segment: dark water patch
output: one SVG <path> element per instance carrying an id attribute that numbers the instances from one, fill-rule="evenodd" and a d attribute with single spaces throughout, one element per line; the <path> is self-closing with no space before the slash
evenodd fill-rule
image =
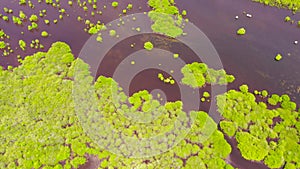
<path id="1" fill-rule="evenodd" d="M 101 75 L 111 77 L 120 63 L 128 56 L 133 53 L 138 51 L 144 49 L 144 42 L 150 41 L 154 44 L 155 48 L 157 48 L 169 51 L 173 53 L 178 53 L 181 59 L 186 63 L 201 62 L 198 56 L 187 46 L 179 41 L 175 39 L 171 39 L 165 36 L 156 34 L 145 34 L 141 35 L 136 35 L 126 39 L 118 43 L 109 50 L 100 64 L 96 76 L 97 78 Z M 129 45 L 134 44 L 133 48 Z M 147 81 L 143 82 L 147 84 Z"/>
<path id="2" fill-rule="evenodd" d="M 98 160 L 100 159 L 96 156 L 88 155 L 84 156 L 86 157 L 87 161 L 84 165 L 79 166 L 78 169 L 95 169 L 99 167 L 101 162 L 102 161 L 104 160 Z"/>
<path id="3" fill-rule="evenodd" d="M 300 30 L 297 26 L 284 23 L 284 16 L 291 15 L 291 11 L 266 6 L 246 0 L 220 0 L 216 1 L 198 0 L 192 0 L 187 3 L 179 1 L 176 3 L 183 9 L 187 9 L 189 12 L 188 16 L 191 22 L 200 28 L 210 39 L 215 46 L 220 56 L 224 66 L 227 71 L 236 75 L 236 83 L 231 88 L 235 88 L 239 85 L 245 83 L 249 84 L 249 89 L 257 89 L 261 90 L 266 89 L 272 93 L 289 93 L 296 103 L 300 103 L 300 96 L 299 92 L 300 80 L 300 66 L 300 57 L 299 46 L 292 44 L 296 39 L 300 37 Z M 248 33 L 243 36 L 236 36 L 236 30 L 240 27 L 245 27 Z M 274 58 L 277 53 L 283 53 L 284 60 L 275 63 Z M 251 13 L 254 18 L 248 18 L 241 13 L 244 11 Z M 300 20 L 300 13 L 293 16 L 296 20 Z M 235 15 L 239 15 L 239 19 L 235 21 Z M 280 81 L 286 81 L 285 85 Z"/>
<path id="4" fill-rule="evenodd" d="M 162 72 L 161 70 L 155 69 L 148 69 L 138 73 L 131 82 L 129 92 L 130 96 L 135 93 L 142 90 L 146 90 L 150 92 L 154 90 L 154 89 L 158 89 L 162 90 L 165 94 L 168 102 L 174 102 L 180 100 L 181 100 L 181 96 L 179 87 L 177 82 L 173 85 L 167 84 L 159 80 L 157 76 L 158 73 L 163 73 L 165 77 L 167 77 L 171 76 L 170 74 L 166 72 Z M 148 83 L 143 83 L 143 82 L 147 82 Z"/>
<path id="5" fill-rule="evenodd" d="M 39 51 L 46 51 L 54 42 L 61 41 L 65 42 L 69 44 L 75 57 L 77 57 L 81 49 L 90 36 L 88 33 L 84 32 L 84 28 L 87 28 L 83 21 L 79 22 L 77 19 L 78 16 L 90 20 L 92 24 L 100 21 L 105 24 L 111 21 L 119 18 L 119 14 L 126 8 L 128 3 L 132 3 L 135 7 L 131 10 L 127 10 L 127 14 L 131 14 L 149 10 L 150 9 L 146 4 L 147 1 L 143 0 L 124 1 L 120 2 L 117 9 L 111 7 L 111 0 L 104 2 L 98 3 L 98 11 L 102 11 L 102 14 L 95 14 L 95 16 L 91 16 L 91 11 L 96 12 L 90 5 L 87 5 L 90 11 L 86 12 L 75 3 L 74 1 L 73 6 L 69 6 L 67 1 L 60 1 L 60 8 L 54 7 L 45 3 L 46 2 L 39 3 L 36 1 L 32 1 L 35 7 L 33 10 L 28 6 L 19 6 L 19 0 L 6 1 L 2 0 L 0 3 L 0 7 L 6 7 L 13 10 L 14 14 L 6 14 L 1 10 L 1 14 L 9 16 L 10 18 L 9 22 L 5 22 L 1 18 L 0 22 L 1 28 L 4 29 L 5 33 L 11 36 L 11 39 L 7 41 L 11 46 L 15 51 L 7 57 L 0 57 L 0 65 L 5 68 L 9 65 L 18 66 L 17 55 L 21 55 L 23 57 L 34 54 Z M 39 16 L 39 10 L 47 9 L 47 14 L 43 18 L 39 17 L 38 23 L 39 29 L 31 32 L 27 30 L 27 25 L 31 24 L 29 21 L 23 22 L 23 26 L 17 26 L 12 21 L 11 16 L 18 16 L 20 10 L 24 11 L 28 18 L 29 18 L 31 14 L 35 14 Z M 45 49 L 33 49 L 29 48 L 30 42 L 35 39 L 39 39 L 41 43 L 45 46 Z M 21 49 L 16 50 L 18 47 L 18 40 L 23 39 L 27 44 L 27 49 L 24 53 Z M 61 7 L 67 11 L 62 20 L 59 19 L 59 10 Z M 40 34 L 44 29 L 51 35 L 46 38 L 42 38 Z M 44 19 L 50 19 L 50 25 L 44 24 Z M 52 23 L 54 19 L 58 20 L 57 24 Z M 104 5 L 106 5 L 107 9 L 104 9 Z M 20 34 L 23 30 L 24 35 Z"/>

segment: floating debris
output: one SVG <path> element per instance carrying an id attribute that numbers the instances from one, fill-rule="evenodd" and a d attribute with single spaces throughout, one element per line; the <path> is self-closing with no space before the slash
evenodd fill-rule
<path id="1" fill-rule="evenodd" d="M 248 18 L 252 18 L 252 15 L 247 13 L 246 15 Z"/>

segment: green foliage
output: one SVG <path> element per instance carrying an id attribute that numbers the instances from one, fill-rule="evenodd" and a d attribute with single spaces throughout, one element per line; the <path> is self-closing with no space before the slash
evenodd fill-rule
<path id="1" fill-rule="evenodd" d="M 295 163 L 296 165 L 300 165 L 299 161 L 300 157 L 299 148 L 299 131 L 295 128 L 300 128 L 299 117 L 299 112 L 295 111 L 297 106 L 296 103 L 292 102 L 289 96 L 285 94 L 281 96 L 273 94 L 267 98 L 266 99 L 269 104 L 274 106 L 280 104 L 280 108 L 272 109 L 268 109 L 266 102 L 257 102 L 255 96 L 248 91 L 248 86 L 244 85 L 240 86 L 240 91 L 230 90 L 223 95 L 217 96 L 217 102 L 218 110 L 222 115 L 224 119 L 220 123 L 220 127 L 227 135 L 235 137 L 238 143 L 238 147 L 243 157 L 248 160 L 263 161 L 269 168 L 281 168 L 286 163 Z M 266 92 L 264 96 L 268 97 Z"/>
<path id="2" fill-rule="evenodd" d="M 231 75 L 226 74 L 226 71 L 222 69 L 220 70 L 215 70 L 207 67 L 206 63 L 201 63 L 195 62 L 191 64 L 186 64 L 181 70 L 182 73 L 184 77 L 182 78 L 181 82 L 186 85 L 190 86 L 194 88 L 199 88 L 203 87 L 206 83 L 208 84 L 212 84 L 225 85 L 234 81 L 234 77 Z"/>
<path id="3" fill-rule="evenodd" d="M 37 22 L 38 20 L 38 16 L 34 14 L 32 14 L 29 19 L 29 21 L 33 22 Z"/>
<path id="4" fill-rule="evenodd" d="M 237 132 L 236 137 L 236 138 L 238 142 L 238 147 L 241 152 L 242 155 L 245 159 L 250 160 L 260 161 L 263 160 L 268 153 L 269 151 L 269 147 L 267 141 L 265 141 L 258 139 L 250 134 L 246 132 Z"/>
<path id="5" fill-rule="evenodd" d="M 2 19 L 5 21 L 9 21 L 9 17 L 4 15 L 3 14 Z"/>
<path id="6" fill-rule="evenodd" d="M 1 102 L 0 111 L 2 112 L 0 116 L 1 123 L 0 128 L 1 137 L 6 139 L 1 141 L 0 149 L 5 149 L 3 156 L 6 160 L 5 161 L 6 168 L 12 168 L 8 166 L 14 165 L 17 159 L 20 168 L 38 168 L 43 165 L 55 166 L 61 161 L 70 160 L 70 150 L 66 144 L 65 140 L 69 140 L 76 137 L 87 138 L 82 131 L 78 123 L 68 120 L 71 118 L 76 118 L 72 104 L 72 99 L 71 95 L 72 89 L 72 82 L 69 80 L 65 80 L 71 64 L 74 60 L 73 56 L 70 52 L 70 47 L 63 43 L 54 43 L 47 53 L 39 52 L 32 56 L 28 56 L 21 62 L 21 66 L 15 68 L 11 71 L 0 71 L 0 88 L 3 94 L 0 97 Z"/>
<path id="7" fill-rule="evenodd" d="M 0 41 L 0 49 L 2 49 L 6 48 L 6 43 L 4 41 Z"/>
<path id="8" fill-rule="evenodd" d="M 265 164 L 271 168 L 279 168 L 284 164 L 284 160 L 283 151 L 282 151 L 279 149 L 275 149 L 275 152 L 274 150 L 270 151 L 269 155 L 268 155 L 264 161 L 265 161 Z"/>
<path id="9" fill-rule="evenodd" d="M 239 87 L 240 91 L 244 93 L 248 93 L 248 85 L 244 84 L 245 85 L 242 85 Z"/>
<path id="10" fill-rule="evenodd" d="M 153 49 L 154 46 L 153 45 L 150 41 L 148 41 L 144 43 L 144 48 L 149 51 Z"/>
<path id="11" fill-rule="evenodd" d="M 27 18 L 26 14 L 22 11 L 19 11 L 19 17 L 23 20 Z"/>
<path id="12" fill-rule="evenodd" d="M 171 140 L 168 144 L 156 144 L 150 146 L 174 146 L 171 150 L 152 157 L 142 158 L 128 158 L 111 153 L 97 146 L 83 130 L 78 118 L 81 114 L 76 114 L 75 109 L 84 111 L 91 107 L 97 108 L 105 121 L 112 125 L 116 131 L 120 131 L 125 135 L 138 138 L 148 138 L 172 130 L 174 121 L 178 118 L 180 123 L 187 122 L 181 120 L 188 116 L 182 109 L 183 105 L 180 101 L 167 103 L 163 106 L 146 91 L 141 91 L 129 97 L 124 94 L 118 85 L 113 79 L 100 76 L 94 84 L 89 71 L 89 66 L 79 59 L 74 60 L 70 47 L 64 43 L 58 41 L 46 52 L 39 52 L 20 61 L 20 66 L 7 70 L 0 69 L 0 137 L 6 139 L 0 139 L 0 167 L 7 168 L 77 168 L 88 161 L 86 157 L 95 156 L 101 161 L 100 168 L 110 167 L 115 168 L 179 168 L 189 168 L 198 165 L 219 166 L 216 168 L 224 168 L 228 166 L 225 161 L 226 157 L 231 153 L 231 148 L 224 138 L 223 134 L 217 130 L 217 124 L 204 112 L 191 112 L 191 120 L 193 121 L 190 132 L 186 133 L 186 137 L 176 145 L 176 135 L 182 134 L 175 129 L 175 133 L 166 136 Z M 97 104 L 93 105 L 89 100 L 74 100 L 72 93 L 75 89 L 79 89 L 78 94 L 87 94 L 88 98 L 97 98 Z M 137 116 L 148 117 L 143 119 L 151 121 L 149 126 L 139 122 Z M 123 141 L 116 139 L 114 144 L 121 146 Z M 100 129 L 95 126 L 98 132 L 106 132 L 105 128 Z M 97 113 L 92 111 L 87 113 L 93 117 L 91 113 Z M 107 133 L 112 140 L 114 136 Z M 131 151 L 124 148 L 118 147 L 122 150 Z M 78 80 L 79 86 L 73 81 Z M 187 160 L 186 164 L 181 160 Z M 94 125 L 92 122 L 87 125 Z M 75 104 L 82 103 L 82 105 Z"/>
<path id="13" fill-rule="evenodd" d="M 116 36 L 116 31 L 114 30 L 110 30 L 109 33 L 109 35 L 113 37 Z"/>
<path id="14" fill-rule="evenodd" d="M 0 30 L 0 39 L 4 39 L 6 35 L 4 31 L 1 29 Z"/>
<path id="15" fill-rule="evenodd" d="M 30 31 L 34 29 L 38 29 L 38 24 L 34 22 L 32 22 L 31 25 L 28 25 L 28 30 Z"/>
<path id="16" fill-rule="evenodd" d="M 161 33 L 168 36 L 172 37 L 176 37 L 182 35 L 183 31 L 181 27 L 182 23 L 182 16 L 179 12 L 173 0 L 148 0 L 148 5 L 153 9 L 148 14 L 149 17 L 154 23 L 151 27 L 154 32 Z"/>
<path id="17" fill-rule="evenodd" d="M 300 3 L 299 1 L 291 0 L 253 0 L 253 1 L 262 3 L 266 5 L 279 7 L 282 8 L 286 8 L 291 10 L 295 12 L 299 11 L 300 7 Z"/>
<path id="18" fill-rule="evenodd" d="M 203 91 L 203 97 L 208 98 L 210 97 L 210 93 L 205 91 L 204 93 Z"/>
<path id="19" fill-rule="evenodd" d="M 285 22 L 287 22 L 291 21 L 291 20 L 290 16 L 286 16 L 285 18 Z"/>
<path id="20" fill-rule="evenodd" d="M 173 18 L 170 14 L 157 12 L 155 11 L 150 11 L 148 14 L 149 17 L 154 23 L 151 27 L 152 30 L 157 33 L 161 33 L 163 34 L 174 38 L 178 36 L 182 35 L 183 31 L 181 27 L 177 25 L 176 20 L 175 22 Z"/>
<path id="21" fill-rule="evenodd" d="M 50 21 L 46 19 L 45 18 L 44 22 L 46 25 L 50 24 Z"/>
<path id="22" fill-rule="evenodd" d="M 268 98 L 268 102 L 269 104 L 274 106 L 278 104 L 278 102 L 282 101 L 281 100 L 280 96 L 279 96 L 276 94 L 272 94 L 270 98 Z"/>
<path id="23" fill-rule="evenodd" d="M 15 16 L 12 16 L 13 22 L 14 23 L 18 25 L 22 25 L 22 22 L 20 18 Z"/>
<path id="24" fill-rule="evenodd" d="M 129 10 L 131 10 L 133 6 L 131 3 L 129 4 L 128 4 L 126 8 Z"/>
<path id="25" fill-rule="evenodd" d="M 72 159 L 71 163 L 70 161 L 71 165 L 75 168 L 78 168 L 80 165 L 85 164 L 86 160 L 86 158 L 82 157 L 74 157 L 76 158 Z"/>
<path id="26" fill-rule="evenodd" d="M 48 37 L 49 34 L 47 33 L 49 32 L 43 31 L 41 33 L 42 38 L 43 37 Z"/>
<path id="27" fill-rule="evenodd" d="M 158 73 L 158 79 L 164 82 L 165 83 L 170 83 L 168 84 L 174 85 L 175 83 L 175 81 L 172 76 L 171 76 L 167 78 L 164 77 L 162 73 Z"/>
<path id="28" fill-rule="evenodd" d="M 237 34 L 240 35 L 245 35 L 246 33 L 246 29 L 244 28 L 240 28 L 237 30 Z"/>
<path id="29" fill-rule="evenodd" d="M 89 28 L 88 33 L 92 35 L 97 33 L 101 30 L 105 29 L 105 26 L 102 24 L 98 23 L 93 26 Z M 114 33 L 112 32 L 112 34 L 116 34 Z M 114 36 L 116 35 L 112 35 L 110 36 Z"/>
<path id="30" fill-rule="evenodd" d="M 19 5 L 26 5 L 26 0 L 19 0 Z"/>
<path id="31" fill-rule="evenodd" d="M 267 97 L 268 96 L 268 92 L 266 90 L 262 90 L 261 94 L 263 97 Z"/>
<path id="32" fill-rule="evenodd" d="M 26 50 L 26 42 L 23 40 L 19 40 L 19 44 L 20 48 L 24 51 Z"/>
<path id="33" fill-rule="evenodd" d="M 179 54 L 175 53 L 174 55 L 173 53 L 173 58 L 177 59 L 178 57 L 179 59 Z"/>
<path id="34" fill-rule="evenodd" d="M 236 125 L 237 124 L 229 121 L 221 121 L 220 124 L 220 126 L 225 133 L 229 136 L 231 137 L 234 136 L 238 128 L 238 126 Z"/>
<path id="35" fill-rule="evenodd" d="M 117 1 L 113 1 L 111 5 L 113 5 L 111 6 L 115 8 L 118 7 L 118 2 Z"/>
<path id="36" fill-rule="evenodd" d="M 275 57 L 276 62 L 277 61 L 280 61 L 282 59 L 282 55 L 281 54 L 277 54 Z"/>

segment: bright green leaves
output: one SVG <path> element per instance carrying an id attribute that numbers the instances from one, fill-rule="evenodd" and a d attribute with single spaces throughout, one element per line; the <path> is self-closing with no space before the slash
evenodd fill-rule
<path id="1" fill-rule="evenodd" d="M 118 7 L 118 5 L 119 5 L 117 1 L 113 1 L 111 5 L 113 5 L 111 6 L 115 8 Z"/>
<path id="2" fill-rule="evenodd" d="M 269 104 L 274 106 L 278 104 L 278 101 L 279 103 L 281 99 L 280 96 L 276 95 L 278 94 L 273 94 L 273 96 L 272 94 L 270 98 L 268 98 L 268 102 Z"/>
<path id="3" fill-rule="evenodd" d="M 184 76 L 182 80 L 182 83 L 190 86 L 194 88 L 201 87 L 203 87 L 204 86 L 206 81 L 205 80 L 205 74 L 207 73 L 207 69 L 208 69 L 206 64 L 202 63 L 201 63 L 193 62 L 195 63 L 185 65 L 181 70 Z"/>
<path id="4" fill-rule="evenodd" d="M 19 5 L 26 5 L 26 0 L 19 0 Z"/>
<path id="5" fill-rule="evenodd" d="M 168 84 L 174 85 L 175 83 L 175 81 L 172 76 L 168 77 L 169 78 L 163 77 L 165 76 L 161 73 L 158 73 L 158 79 L 163 82 L 166 83 L 170 83 Z"/>
<path id="6" fill-rule="evenodd" d="M 60 146 L 60 149 L 59 147 L 58 153 L 56 157 L 58 161 L 61 161 L 66 160 L 70 157 L 71 153 L 70 155 L 71 152 L 69 147 L 67 146 Z"/>
<path id="7" fill-rule="evenodd" d="M 282 59 L 282 55 L 281 54 L 277 54 L 275 57 L 276 62 L 277 61 L 280 61 Z"/>
<path id="8" fill-rule="evenodd" d="M 300 165 L 298 162 L 299 157 L 299 134 L 295 126 L 299 126 L 298 122 L 299 120 L 299 112 L 295 111 L 297 106 L 295 102 L 290 101 L 290 97 L 285 94 L 281 96 L 273 93 L 270 97 L 267 91 L 262 92 L 261 95 L 265 102 L 256 102 L 256 97 L 247 90 L 249 90 L 247 85 L 240 86 L 240 91 L 231 90 L 224 94 L 217 96 L 217 102 L 218 110 L 224 118 L 220 123 L 221 130 L 229 136 L 235 137 L 237 141 L 239 150 L 244 158 L 248 160 L 263 161 L 269 168 L 280 168 L 285 163 L 296 163 L 296 165 Z M 268 109 L 267 105 L 266 102 L 273 106 L 277 106 L 280 102 L 280 107 L 272 110 Z"/>
<path id="9" fill-rule="evenodd" d="M 33 55 L 25 57 L 20 66 L 15 68 L 11 71 L 0 71 L 0 88 L 3 95 L 0 96 L 1 104 L 0 109 L 1 113 L 0 118 L 1 124 L 9 127 L 4 127 L 0 124 L 0 135 L 7 140 L 1 140 L 0 151 L 4 146 L 6 150 L 4 155 L 7 157 L 5 161 L 6 168 L 13 168 L 14 163 L 17 159 L 20 168 L 39 168 L 44 165 L 47 168 L 61 168 L 59 162 L 66 162 L 64 169 L 71 159 L 77 157 L 74 153 L 75 149 L 71 150 L 66 144 L 70 144 L 70 148 L 75 146 L 67 142 L 75 137 L 80 137 L 85 139 L 81 139 L 82 145 L 87 143 L 82 140 L 87 140 L 83 132 L 78 125 L 74 111 L 74 107 L 71 95 L 72 91 L 72 81 L 67 79 L 67 74 L 70 70 L 70 64 L 75 60 L 68 45 L 59 42 L 52 45 L 51 49 L 46 53 L 40 52 Z M 13 123 L 14 127 L 10 127 Z"/>
<path id="10" fill-rule="evenodd" d="M 268 153 L 269 151 L 269 147 L 267 141 L 260 140 L 250 134 L 246 132 L 239 132 L 236 134 L 236 138 L 239 144 L 238 145 L 239 150 L 240 150 L 243 157 L 248 160 L 252 160 L 259 161 L 263 160 Z"/>
<path id="11" fill-rule="evenodd" d="M 273 0 L 254 0 L 255 2 L 259 2 L 264 4 L 267 5 L 272 6 L 276 6 L 282 8 L 287 8 L 295 12 L 299 11 L 300 7 L 300 3 L 298 1 L 288 0 L 279 0 L 281 1 Z M 285 20 L 289 21 L 288 17 L 287 19 L 286 17 Z"/>
<path id="12" fill-rule="evenodd" d="M 210 97 L 210 93 L 205 91 L 204 93 L 203 91 L 203 97 L 208 98 Z"/>
<path id="13" fill-rule="evenodd" d="M 42 31 L 41 34 L 42 37 L 48 37 L 48 35 L 49 35 L 47 31 Z"/>
<path id="14" fill-rule="evenodd" d="M 206 63 L 202 63 L 194 62 L 195 63 L 185 65 L 181 70 L 184 76 L 181 81 L 184 84 L 190 86 L 194 88 L 199 88 L 203 87 L 206 83 L 209 84 L 214 84 L 225 85 L 234 81 L 234 79 L 235 79 L 233 75 L 227 75 L 225 71 L 223 69 L 219 70 L 215 70 L 207 67 Z"/>
<path id="15" fill-rule="evenodd" d="M 291 21 L 291 17 L 290 16 L 286 16 L 285 18 L 285 22 L 290 22 Z"/>
<path id="16" fill-rule="evenodd" d="M 191 116 L 193 123 L 190 133 L 186 137 L 185 141 L 180 142 L 172 151 L 174 151 L 176 155 L 184 159 L 187 159 L 186 164 L 183 168 L 203 168 L 199 166 L 210 166 L 207 168 L 223 168 L 227 165 L 224 159 L 231 153 L 231 148 L 224 138 L 223 134 L 217 130 L 217 126 L 213 119 L 208 116 L 207 113 L 201 111 L 197 112 L 193 111 L 195 112 L 191 112 Z M 199 147 L 201 144 L 202 148 Z"/>
<path id="17" fill-rule="evenodd" d="M 239 28 L 237 31 L 237 35 L 245 35 L 246 33 L 246 29 L 244 28 Z"/>
<path id="18" fill-rule="evenodd" d="M 282 151 L 278 149 L 274 150 L 276 151 L 272 150 L 270 151 L 268 156 L 266 157 L 264 161 L 265 161 L 265 164 L 271 168 L 279 168 L 284 164 L 284 160 L 283 151 Z"/>
<path id="19" fill-rule="evenodd" d="M 82 157 L 74 157 L 76 158 L 72 159 L 71 163 L 70 161 L 71 165 L 75 168 L 78 168 L 80 165 L 85 164 L 86 160 L 86 158 Z"/>
<path id="20" fill-rule="evenodd" d="M 200 167 L 198 168 L 206 168 L 205 164 L 200 158 L 196 156 L 193 156 L 187 159 L 189 160 L 186 161 L 186 165 L 185 168 L 187 169 Z"/>
<path id="21" fill-rule="evenodd" d="M 0 41 L 0 49 L 2 49 L 6 48 L 6 43 L 4 41 Z"/>
<path id="22" fill-rule="evenodd" d="M 22 11 L 19 11 L 19 17 L 23 20 L 27 18 L 26 14 Z"/>
<path id="23" fill-rule="evenodd" d="M 239 87 L 240 91 L 244 93 L 248 93 L 248 86 L 244 84 L 245 85 L 242 85 Z"/>
<path id="24" fill-rule="evenodd" d="M 168 14 L 164 13 L 157 12 L 153 11 L 150 11 L 148 14 L 149 17 L 154 23 L 151 27 L 152 30 L 157 33 L 161 33 L 163 34 L 174 38 L 178 36 L 182 35 L 183 31 L 181 27 L 177 26 L 172 16 Z"/>
<path id="25" fill-rule="evenodd" d="M 116 35 L 116 31 L 115 30 L 111 30 L 110 29 L 109 34 L 111 37 L 115 37 Z"/>
<path id="26" fill-rule="evenodd" d="M 291 101 L 290 102 L 290 97 L 288 95 L 284 94 L 280 97 L 280 96 L 276 94 L 272 94 L 271 97 L 268 98 L 268 103 L 273 106 L 276 106 L 279 102 L 280 104 L 280 106 L 284 109 L 296 110 L 297 104 Z"/>
<path id="27" fill-rule="evenodd" d="M 12 16 L 13 22 L 14 23 L 18 25 L 22 25 L 22 22 L 20 18 L 15 16 Z"/>
<path id="28" fill-rule="evenodd" d="M 220 124 L 220 126 L 225 133 L 229 136 L 231 137 L 235 135 L 235 133 L 237 130 L 238 129 L 236 124 L 232 122 L 228 121 L 221 121 Z"/>
<path id="29" fill-rule="evenodd" d="M 19 40 L 19 44 L 20 48 L 24 51 L 26 50 L 26 46 L 27 46 L 25 41 L 23 40 Z"/>
<path id="30" fill-rule="evenodd" d="M 29 19 L 29 21 L 33 22 L 37 22 L 38 20 L 38 16 L 34 14 L 32 14 Z"/>
<path id="31" fill-rule="evenodd" d="M 97 33 L 101 30 L 105 29 L 105 26 L 103 24 L 99 23 L 95 24 L 95 25 L 90 27 L 88 31 L 89 34 L 92 35 Z"/>
<path id="32" fill-rule="evenodd" d="M 174 5 L 174 1 L 168 0 L 148 0 L 148 4 L 153 10 L 148 13 L 149 18 L 155 23 L 151 26 L 151 27 L 154 32 L 161 33 L 163 34 L 174 38 L 178 36 L 182 35 L 183 31 L 181 27 L 182 21 L 182 15 L 179 14 L 178 8 Z"/>
<path id="33" fill-rule="evenodd" d="M 151 51 L 153 49 L 154 45 L 149 41 L 148 41 L 144 43 L 144 48 L 149 51 Z"/>
<path id="34" fill-rule="evenodd" d="M 179 12 L 176 6 L 174 6 L 174 1 L 168 0 L 149 0 L 148 3 L 148 5 L 154 9 L 155 9 L 156 12 L 160 12 L 168 14 L 178 14 Z"/>
<path id="35" fill-rule="evenodd" d="M 262 98 L 263 97 L 267 97 L 268 96 L 268 92 L 266 90 L 262 90 L 261 93 Z"/>
<path id="36" fill-rule="evenodd" d="M 7 139 L 0 141 L 0 153 L 5 155 L 5 161 L 0 155 L 0 167 L 9 168 L 17 168 L 16 160 L 20 168 L 77 168 L 86 163 L 89 157 L 93 156 L 101 161 L 100 167 L 131 168 L 146 167 L 171 168 L 186 168 L 204 166 L 223 168 L 229 166 L 225 161 L 231 150 L 222 133 L 217 130 L 217 124 L 204 112 L 195 112 L 187 113 L 183 111 L 183 105 L 182 101 L 169 102 L 162 106 L 148 91 L 140 91 L 127 98 L 119 86 L 113 79 L 100 76 L 95 83 L 90 75 L 89 66 L 80 59 L 74 60 L 70 47 L 63 42 L 53 43 L 48 52 L 39 52 L 20 61 L 21 66 L 7 70 L 0 69 L 0 88 L 1 92 L 0 99 L 0 136 Z M 96 115 L 107 122 L 123 135 L 138 138 L 150 138 L 157 135 L 166 133 L 167 143 L 157 143 L 148 146 L 163 148 L 171 147 L 170 151 L 162 152 L 156 156 L 144 158 L 128 158 L 116 155 L 98 147 L 85 133 L 78 118 L 83 114 L 76 114 L 75 110 L 87 113 L 96 113 L 88 110 L 92 107 L 98 111 Z M 96 105 L 90 104 L 89 100 L 75 100 L 71 92 L 76 92 L 75 89 L 81 90 L 77 94 L 86 94 L 90 98 L 97 99 Z M 106 133 L 125 154 L 132 152 L 122 145 L 122 139 L 113 139 L 117 135 Z M 181 127 L 191 127 L 191 131 L 184 133 L 173 124 L 177 119 L 179 124 L 185 123 L 189 120 L 195 122 L 190 126 L 179 125 Z M 89 126 L 93 125 L 97 132 L 107 132 L 106 127 L 98 128 L 92 123 L 88 123 Z M 177 136 L 181 134 L 185 136 L 183 140 L 177 140 Z M 144 125 L 148 121 L 151 125 Z M 77 79 L 79 84 L 74 84 Z M 289 100 L 286 96 L 283 100 Z M 180 157 L 184 157 L 185 163 Z M 75 66 L 78 71 L 74 72 Z M 168 132 L 174 130 L 174 133 Z"/>
<path id="37" fill-rule="evenodd" d="M 142 112 L 137 114 L 141 114 L 139 115 L 143 116 L 147 115 L 142 113 L 143 112 L 146 113 L 151 113 L 150 116 L 156 109 L 160 104 L 157 100 L 152 100 L 152 95 L 149 94 L 148 91 L 144 90 L 139 92 L 138 92 L 134 94 L 130 97 L 128 99 L 129 103 L 133 105 L 132 109 L 130 110 L 136 111 L 141 108 L 142 110 Z"/>

